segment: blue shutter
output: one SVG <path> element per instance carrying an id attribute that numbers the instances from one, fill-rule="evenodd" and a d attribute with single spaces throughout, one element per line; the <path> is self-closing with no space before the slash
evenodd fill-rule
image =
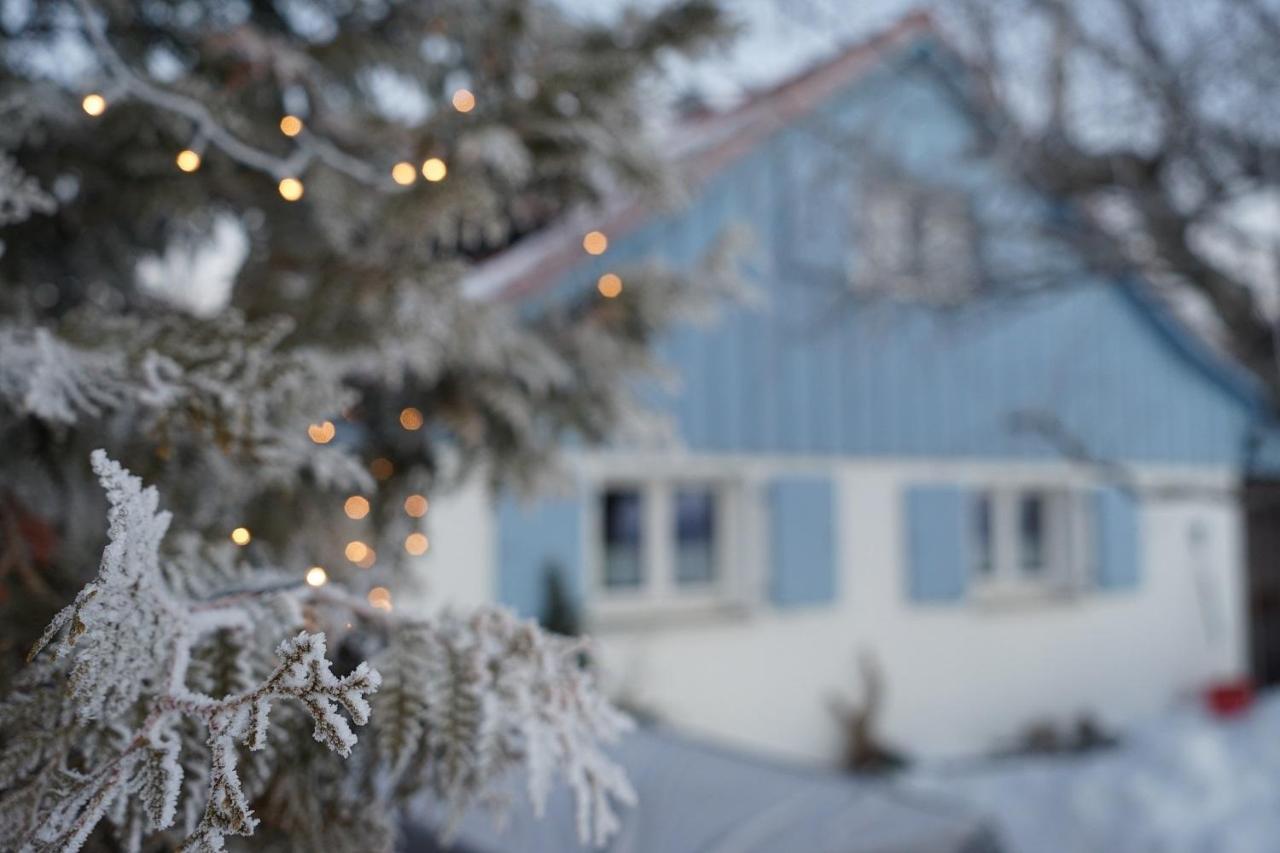
<path id="1" fill-rule="evenodd" d="M 542 615 L 546 590 L 545 574 L 550 566 L 560 571 L 566 588 L 576 601 L 582 601 L 583 579 L 582 530 L 584 510 L 582 502 L 576 499 L 553 499 L 524 504 L 512 497 L 502 497 L 497 508 L 498 539 L 498 599 L 525 617 L 537 618 Z"/>
<path id="2" fill-rule="evenodd" d="M 1136 587 L 1139 581 L 1141 557 L 1138 504 L 1130 494 L 1115 488 L 1102 488 L 1095 495 L 1095 534 L 1097 550 L 1097 581 L 1100 588 L 1124 589 Z"/>
<path id="3" fill-rule="evenodd" d="M 780 606 L 808 605 L 829 602 L 834 598 L 836 581 L 835 512 L 834 489 L 830 478 L 821 476 L 797 476 L 779 478 L 770 483 L 768 493 L 771 567 L 770 598 Z"/>
<path id="4" fill-rule="evenodd" d="M 911 600 L 917 602 L 943 602 L 960 600 L 964 595 L 967 583 L 969 556 L 968 525 L 970 501 L 968 490 L 952 485 L 923 485 L 907 488 L 906 497 L 908 560 L 908 592 Z"/>

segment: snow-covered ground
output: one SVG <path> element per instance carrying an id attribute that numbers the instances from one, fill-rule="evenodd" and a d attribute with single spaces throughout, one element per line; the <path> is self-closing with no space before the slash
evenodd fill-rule
<path id="1" fill-rule="evenodd" d="M 1197 709 L 1185 709 L 1129 731 L 1121 746 L 1080 756 L 1006 759 L 960 769 L 919 771 L 905 781 L 910 787 L 962 799 L 993 821 L 1008 853 L 1258 853 L 1280 850 L 1280 693 L 1267 694 L 1246 713 L 1228 722 L 1215 719 Z"/>

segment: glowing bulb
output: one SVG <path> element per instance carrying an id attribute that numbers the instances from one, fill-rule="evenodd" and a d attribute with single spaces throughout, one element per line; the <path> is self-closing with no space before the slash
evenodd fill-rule
<path id="1" fill-rule="evenodd" d="M 324 585 L 328 579 L 326 570 L 322 567 L 318 566 L 313 566 L 306 572 L 305 579 L 307 584 L 313 587 L 319 587 Z"/>
<path id="2" fill-rule="evenodd" d="M 344 552 L 347 559 L 354 563 L 359 564 L 362 560 L 366 559 L 371 550 L 368 545 L 358 540 L 354 540 L 347 543 Z"/>
<path id="3" fill-rule="evenodd" d="M 427 537 L 421 533 L 412 533 L 405 539 L 404 548 L 410 555 L 419 556 L 425 553 L 429 547 L 429 542 Z"/>
<path id="4" fill-rule="evenodd" d="M 407 497 L 404 502 L 404 510 L 410 517 L 419 518 L 426 514 L 428 507 L 428 502 L 425 496 L 419 494 L 415 494 Z"/>
<path id="5" fill-rule="evenodd" d="M 247 545 L 251 540 L 251 533 L 246 527 L 237 527 L 231 532 L 230 537 L 233 542 L 239 546 Z"/>
<path id="6" fill-rule="evenodd" d="M 588 254 L 595 255 L 601 255 L 606 251 L 608 244 L 608 240 L 606 236 L 603 232 L 597 230 L 593 230 L 584 235 L 582 243 L 584 249 Z"/>
<path id="7" fill-rule="evenodd" d="M 281 132 L 288 137 L 296 137 L 303 129 L 303 123 L 301 119 L 293 115 L 286 115 L 281 118 L 279 125 Z"/>
<path id="8" fill-rule="evenodd" d="M 421 411 L 413 407 L 407 407 L 400 412 L 399 421 L 404 430 L 415 431 L 422 427 L 424 421 Z"/>
<path id="9" fill-rule="evenodd" d="M 447 167 L 444 161 L 437 157 L 432 157 L 424 161 L 421 170 L 424 178 L 430 182 L 437 182 L 441 181 L 446 177 L 447 171 Z"/>
<path id="10" fill-rule="evenodd" d="M 278 186 L 278 190 L 281 196 L 287 201 L 293 202 L 299 199 L 303 196 L 304 190 L 303 184 L 299 179 L 292 177 L 286 177 L 279 182 Z"/>
<path id="11" fill-rule="evenodd" d="M 378 480 L 387 480 L 394 474 L 394 465 L 390 460 L 384 457 L 377 457 L 370 464 L 370 473 Z"/>
<path id="12" fill-rule="evenodd" d="M 314 443 L 321 444 L 326 444 L 334 438 L 336 431 L 334 424 L 330 421 L 326 420 L 318 424 L 310 424 L 307 431 L 309 437 Z"/>
<path id="13" fill-rule="evenodd" d="M 202 159 L 199 153 L 191 149 L 184 149 L 176 155 L 176 164 L 181 171 L 189 173 L 196 171 L 201 165 Z"/>
<path id="14" fill-rule="evenodd" d="M 104 96 L 98 93 L 89 93 L 82 100 L 82 108 L 85 113 L 93 117 L 97 117 L 103 114 L 107 107 L 107 102 Z"/>
<path id="15" fill-rule="evenodd" d="M 367 595 L 367 600 L 372 607 L 385 611 L 391 611 L 392 607 L 391 596 L 390 591 L 385 587 L 378 586 L 371 589 Z"/>
<path id="16" fill-rule="evenodd" d="M 405 186 L 412 185 L 415 181 L 417 176 L 417 172 L 414 166 L 410 163 L 406 161 L 401 161 L 394 165 L 391 172 L 393 180 L 398 184 Z"/>
<path id="17" fill-rule="evenodd" d="M 349 518 L 357 520 L 366 517 L 370 510 L 370 505 L 368 500 L 361 496 L 356 495 L 348 498 L 344 504 L 344 512 Z"/>
<path id="18" fill-rule="evenodd" d="M 356 561 L 356 563 L 360 568 L 367 569 L 371 568 L 374 564 L 376 559 L 376 553 L 373 548 L 369 548 L 361 560 Z"/>
<path id="19" fill-rule="evenodd" d="M 454 92 L 452 96 L 452 105 L 458 112 L 467 113 L 474 109 L 476 103 L 476 99 L 473 93 L 467 89 L 461 88 Z"/>
<path id="20" fill-rule="evenodd" d="M 599 292 L 603 297 L 612 299 L 618 296 L 621 292 L 623 287 L 621 278 L 617 275 L 612 273 L 607 273 L 599 277 L 597 284 L 597 288 Z"/>

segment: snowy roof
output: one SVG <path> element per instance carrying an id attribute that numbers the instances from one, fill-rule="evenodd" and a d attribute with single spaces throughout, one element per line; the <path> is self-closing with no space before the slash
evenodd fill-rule
<path id="1" fill-rule="evenodd" d="M 850 46 L 829 59 L 772 87 L 753 94 L 732 110 L 698 114 L 675 128 L 667 144 L 673 160 L 690 180 L 704 181 L 748 152 L 762 140 L 818 107 L 823 101 L 874 67 L 877 59 L 933 28 L 928 14 L 912 14 L 880 34 Z M 580 241 L 585 230 L 598 229 L 613 237 L 629 232 L 644 222 L 653 210 L 644 200 L 633 196 L 621 196 L 606 202 L 601 209 L 576 211 L 473 269 L 462 284 L 469 297 L 480 299 L 513 299 L 553 283 L 582 258 Z"/>
<path id="2" fill-rule="evenodd" d="M 989 853 L 997 848 L 985 822 L 948 797 L 907 793 L 889 783 L 782 764 L 644 728 L 627 736 L 616 751 L 639 795 L 639 806 L 624 810 L 621 830 L 606 849 L 614 851 L 729 851 L 751 853 L 786 850 L 839 853 Z M 492 818 L 480 810 L 465 820 L 456 848 L 477 853 L 516 849 L 526 853 L 563 853 L 583 849 L 576 839 L 572 802 L 563 788 L 552 795 L 545 818 L 536 820 L 521 797 L 519 780 L 512 780 L 513 806 L 504 832 L 495 828 Z M 402 849 L 415 853 L 436 849 L 428 833 L 420 828 Z"/>

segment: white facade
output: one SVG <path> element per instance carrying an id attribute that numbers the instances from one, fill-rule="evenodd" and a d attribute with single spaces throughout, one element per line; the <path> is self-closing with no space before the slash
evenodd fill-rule
<path id="1" fill-rule="evenodd" d="M 975 754 L 1005 745 L 1031 723 L 1044 720 L 1067 726 L 1083 712 L 1115 727 L 1158 711 L 1214 681 L 1247 671 L 1242 525 L 1231 472 L 1154 466 L 1134 470 L 1145 491 L 1166 495 L 1140 502 L 1142 571 L 1136 589 L 1024 590 L 1017 594 L 972 591 L 959 603 L 918 603 L 908 600 L 903 491 L 915 482 L 944 481 L 984 488 L 1032 483 L 1087 487 L 1096 484 L 1077 467 L 1047 463 L 740 457 L 691 458 L 669 452 L 645 456 L 594 455 L 578 459 L 587 486 L 634 471 L 656 476 L 730 476 L 737 481 L 731 593 L 721 601 L 682 605 L 676 598 L 633 607 L 602 606 L 598 584 L 589 583 L 587 613 L 610 694 L 644 707 L 676 727 L 733 745 L 829 764 L 842 755 L 842 733 L 828 706 L 832 697 L 858 698 L 857 655 L 871 652 L 884 672 L 885 699 L 880 716 L 883 739 L 913 755 L 935 757 Z M 768 553 L 761 484 L 777 474 L 829 473 L 836 485 L 837 580 L 834 601 L 810 606 L 776 607 L 764 593 L 764 555 Z M 431 603 L 474 603 L 492 597 L 496 574 L 492 509 L 479 486 L 432 506 L 433 551 L 423 563 Z M 593 554 L 589 522 L 580 547 Z"/>

